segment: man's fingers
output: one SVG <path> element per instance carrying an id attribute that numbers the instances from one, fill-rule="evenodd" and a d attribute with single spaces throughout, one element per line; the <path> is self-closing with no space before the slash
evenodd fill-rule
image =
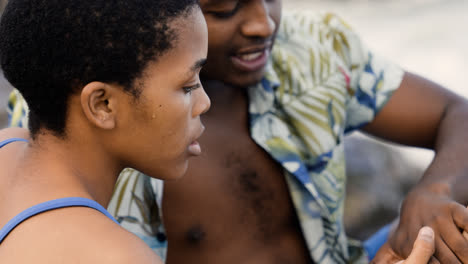
<path id="1" fill-rule="evenodd" d="M 466 230 L 465 232 L 466 228 L 463 232 L 462 234 L 464 237 L 464 238 L 468 240 L 468 233 Z M 455 220 L 455 221 L 458 226 L 458 222 L 457 224 L 458 220 Z"/>
<path id="2" fill-rule="evenodd" d="M 468 210 L 463 205 L 456 203 L 452 203 L 450 207 L 451 209 L 451 214 L 453 221 L 447 221 L 439 224 L 439 230 L 441 241 L 436 240 L 436 251 L 435 256 L 443 263 L 468 263 L 468 242 L 463 234 L 460 233 L 460 229 L 468 230 Z"/>
<path id="3" fill-rule="evenodd" d="M 461 263 L 460 261 L 454 253 L 449 247 L 447 243 L 442 239 L 443 238 L 439 236 L 435 239 L 435 243 L 436 249 L 434 255 L 441 263 L 446 263 L 457 264 Z"/>
<path id="4" fill-rule="evenodd" d="M 446 221 L 448 222 L 442 224 L 439 230 L 441 241 L 436 240 L 436 254 L 437 258 L 441 260 L 441 262 L 446 263 L 468 263 L 468 242 L 461 233 L 457 226 L 452 222 Z"/>
<path id="5" fill-rule="evenodd" d="M 468 212 L 467 208 L 460 204 L 456 203 L 455 202 L 452 206 L 452 211 L 451 209 L 452 215 L 452 217 L 457 227 L 468 231 Z"/>
<path id="6" fill-rule="evenodd" d="M 426 226 L 426 227 L 421 228 L 416 239 L 414 244 L 413 249 L 408 257 L 404 262 L 404 264 L 427 264 L 433 254 L 435 249 L 434 240 L 434 232 L 431 228 Z"/>

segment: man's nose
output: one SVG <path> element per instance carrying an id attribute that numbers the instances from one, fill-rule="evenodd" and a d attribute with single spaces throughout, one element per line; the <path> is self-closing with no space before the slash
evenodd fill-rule
<path id="1" fill-rule="evenodd" d="M 247 14 L 243 23 L 241 26 L 241 30 L 244 36 L 249 37 L 256 37 L 267 38 L 271 36 L 275 31 L 277 26 L 274 21 L 270 15 L 270 11 L 268 6 L 264 0 L 259 1 L 252 1 L 250 6 L 246 7 L 247 11 Z"/>

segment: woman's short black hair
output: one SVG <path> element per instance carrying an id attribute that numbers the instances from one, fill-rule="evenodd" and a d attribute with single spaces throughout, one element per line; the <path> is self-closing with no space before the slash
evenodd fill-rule
<path id="1" fill-rule="evenodd" d="M 126 90 L 137 95 L 138 91 L 134 84 L 135 80 L 140 77 L 148 62 L 153 61 L 170 49 L 177 38 L 177 33 L 168 25 L 172 20 L 188 13 L 194 7 L 198 7 L 198 0 L 9 0 L 0 21 L 0 58 L 1 66 L 8 81 L 21 92 L 29 106 L 29 127 L 33 137 L 42 127 L 64 137 L 68 100 L 71 94 L 81 90 L 83 86 L 93 81 L 121 84 Z"/>

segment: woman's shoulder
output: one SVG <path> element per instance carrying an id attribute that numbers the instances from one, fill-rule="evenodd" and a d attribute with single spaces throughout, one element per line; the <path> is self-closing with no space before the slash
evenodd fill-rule
<path id="1" fill-rule="evenodd" d="M 24 128 L 12 127 L 14 128 L 9 128 L 1 129 L 0 132 L 0 142 L 13 138 L 20 138 L 28 140 L 30 139 L 30 135 L 28 130 Z"/>
<path id="2" fill-rule="evenodd" d="M 23 256 L 15 255 L 14 263 L 45 263 L 49 264 L 68 263 L 100 263 L 104 264 L 143 263 L 159 264 L 163 263 L 155 253 L 138 237 L 127 231 L 98 211 L 84 207 L 71 207 L 50 211 L 32 218 L 22 224 L 10 242 L 6 240 L 5 249 L 9 248 L 13 250 L 19 247 L 26 249 L 27 253 Z"/>
<path id="3" fill-rule="evenodd" d="M 139 238 L 121 227 L 103 214 L 95 210 L 88 208 L 69 208 L 78 210 L 70 210 L 66 220 L 69 223 L 64 223 L 63 227 L 70 231 L 59 236 L 57 240 L 74 246 L 64 246 L 62 252 L 65 257 L 74 255 L 76 259 L 80 259 L 80 263 L 101 263 L 105 264 L 136 263 L 162 263 L 155 253 Z M 56 217 L 59 222 L 63 218 Z M 79 248 L 81 252 L 74 250 Z"/>

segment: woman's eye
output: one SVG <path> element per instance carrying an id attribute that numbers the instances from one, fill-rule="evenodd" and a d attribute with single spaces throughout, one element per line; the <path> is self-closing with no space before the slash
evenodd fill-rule
<path id="1" fill-rule="evenodd" d="M 201 86 L 198 82 L 198 84 L 191 86 L 183 87 L 183 89 L 186 94 L 190 93 L 194 90 L 200 87 Z"/>

